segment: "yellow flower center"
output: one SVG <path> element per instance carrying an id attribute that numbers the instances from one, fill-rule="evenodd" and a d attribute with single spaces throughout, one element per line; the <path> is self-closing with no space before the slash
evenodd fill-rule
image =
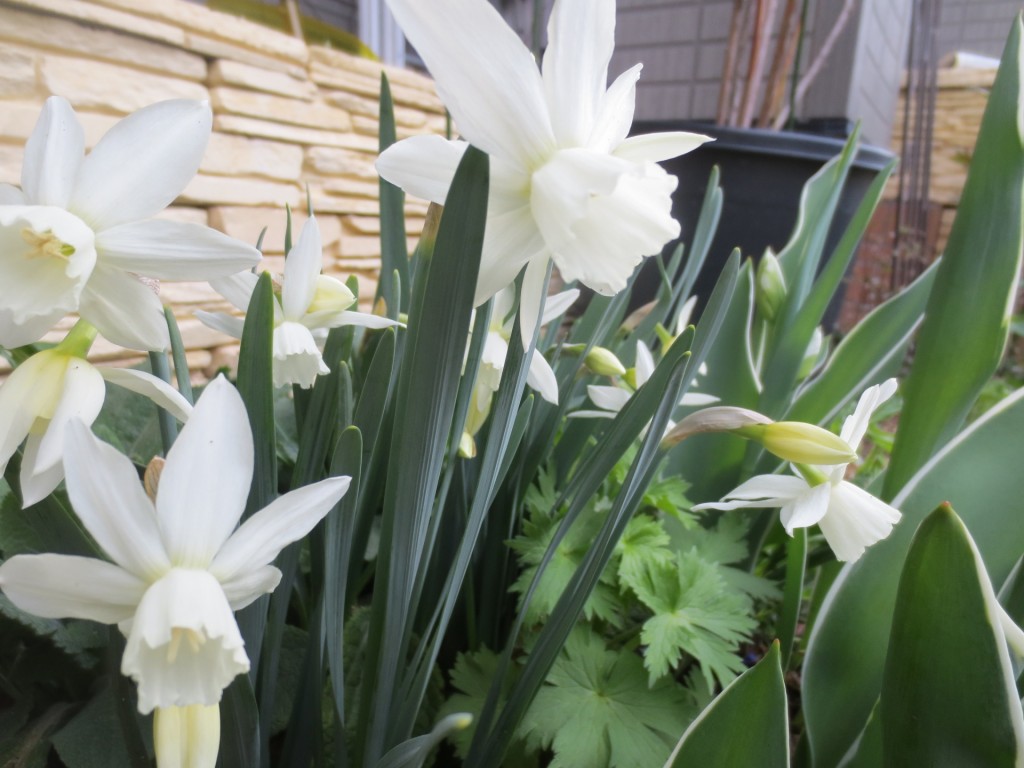
<path id="1" fill-rule="evenodd" d="M 66 260 L 75 253 L 75 247 L 64 242 L 50 230 L 41 233 L 25 226 L 21 231 L 21 236 L 31 250 L 25 252 L 26 259 L 46 259 L 57 258 Z"/>

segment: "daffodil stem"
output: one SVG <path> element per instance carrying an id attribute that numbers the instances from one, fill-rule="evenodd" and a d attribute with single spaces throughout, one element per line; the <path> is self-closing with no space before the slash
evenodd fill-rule
<path id="1" fill-rule="evenodd" d="M 191 405 L 194 401 L 185 349 L 177 322 L 171 307 L 165 305 L 164 312 L 169 334 L 171 350 L 178 390 Z"/>
<path id="2" fill-rule="evenodd" d="M 828 477 L 818 469 L 812 466 L 804 464 L 794 464 L 796 469 L 811 486 L 815 486 L 820 485 L 828 481 Z"/>
<path id="3" fill-rule="evenodd" d="M 173 416 L 162 408 L 157 407 L 158 422 L 160 427 L 164 455 L 167 455 L 177 436 L 177 425 Z M 150 352 L 149 357 L 152 374 L 164 381 L 170 383 L 170 369 L 166 355 L 161 352 Z"/>
<path id="4" fill-rule="evenodd" d="M 66 336 L 57 346 L 60 351 L 81 358 L 85 358 L 97 336 L 97 329 L 85 320 L 79 319 Z"/>

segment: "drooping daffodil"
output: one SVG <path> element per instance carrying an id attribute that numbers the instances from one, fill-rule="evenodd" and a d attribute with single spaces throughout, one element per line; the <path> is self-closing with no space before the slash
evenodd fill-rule
<path id="1" fill-rule="evenodd" d="M 138 277 L 160 280 L 209 280 L 253 267 L 260 258 L 256 249 L 200 224 L 152 219 L 178 196 L 198 169 L 211 131 L 212 113 L 206 101 L 174 100 L 150 105 L 119 121 L 86 156 L 83 131 L 69 103 L 61 97 L 49 97 L 26 145 L 20 188 L 0 183 L 0 346 L 13 348 L 37 341 L 62 317 L 76 311 L 110 341 L 134 349 L 162 350 L 169 342 L 162 306 L 154 290 Z"/>
<path id="2" fill-rule="evenodd" d="M 315 334 L 344 325 L 355 325 L 379 329 L 403 324 L 385 317 L 348 310 L 357 301 L 352 292 L 339 280 L 322 274 L 322 253 L 321 236 L 317 220 L 311 217 L 304 225 L 298 239 L 286 258 L 279 296 L 275 296 L 274 308 L 273 357 L 273 380 L 276 387 L 294 383 L 306 389 L 312 386 L 317 376 L 331 372 L 321 354 Z M 259 277 L 249 271 L 212 281 L 211 285 L 238 309 L 246 312 Z M 206 325 L 238 339 L 242 337 L 244 319 L 229 314 L 197 311 L 196 316 Z"/>
<path id="3" fill-rule="evenodd" d="M 845 479 L 848 462 L 828 466 L 795 464 L 796 476 L 780 475 L 762 475 L 751 478 L 726 495 L 721 501 L 696 505 L 694 510 L 780 507 L 781 522 L 790 536 L 795 529 L 817 524 L 839 561 L 856 561 L 869 546 L 887 537 L 902 515 L 898 510 Z M 897 386 L 894 378 L 870 387 L 861 396 L 853 414 L 845 419 L 839 438 L 855 449 L 863 439 L 874 411 L 894 394 Z"/>
<path id="4" fill-rule="evenodd" d="M 480 366 L 474 386 L 470 407 L 460 444 L 460 454 L 467 458 L 475 456 L 476 450 L 474 439 L 489 414 L 493 396 L 498 390 L 509 350 L 508 345 L 514 325 L 514 310 L 515 292 L 512 286 L 498 292 L 495 296 L 491 312 L 489 328 L 482 349 Z M 559 398 L 557 379 L 547 359 L 538 351 L 534 349 L 527 375 L 527 384 L 546 401 L 557 405 Z M 579 296 L 578 289 L 570 289 L 546 298 L 541 325 L 545 325 L 560 317 Z"/>
<path id="5" fill-rule="evenodd" d="M 66 425 L 73 420 L 80 420 L 90 426 L 97 418 L 105 398 L 105 381 L 142 394 L 183 422 L 187 420 L 191 407 L 187 400 L 169 385 L 151 374 L 130 369 L 96 367 L 84 359 L 96 335 L 96 329 L 84 321 L 79 321 L 65 339 L 55 347 L 38 352 L 17 366 L 0 388 L 0 476 L 23 440 L 25 448 L 20 471 L 20 483 L 23 506 L 27 507 L 40 501 L 52 492 L 64 477 L 63 457 Z"/>
<path id="6" fill-rule="evenodd" d="M 556 0 L 549 19 L 548 44 L 541 72 L 533 56 L 488 0 L 387 0 L 403 32 L 424 61 L 464 141 L 449 141 L 437 136 L 416 136 L 396 143 L 382 154 L 376 165 L 381 176 L 416 196 L 442 204 L 467 141 L 490 155 L 490 185 L 484 245 L 475 301 L 479 305 L 510 284 L 525 266 L 520 309 L 522 337 L 527 347 L 535 328 L 544 293 L 548 262 L 552 259 L 566 282 L 577 280 L 604 296 L 622 291 L 636 265 L 679 235 L 679 224 L 671 217 L 671 195 L 678 182 L 656 163 L 690 151 L 709 140 L 706 136 L 684 132 L 656 133 L 626 138 L 632 123 L 640 65 L 633 66 L 607 86 L 608 67 L 614 48 L 615 0 Z"/>
<path id="7" fill-rule="evenodd" d="M 613 418 L 622 410 L 633 395 L 634 390 L 625 386 L 588 385 L 587 394 L 598 410 L 580 410 L 567 415 L 576 418 Z M 635 388 L 638 389 L 645 384 L 653 374 L 655 367 L 654 358 L 649 348 L 639 340 L 636 347 L 636 358 L 635 367 L 629 372 L 629 376 L 635 383 Z M 697 407 L 718 402 L 718 397 L 695 392 L 688 392 L 680 399 L 678 406 Z M 666 435 L 676 425 L 671 420 L 666 427 Z"/>
<path id="8" fill-rule="evenodd" d="M 197 729 L 215 739 L 208 711 L 183 712 L 175 708 L 214 707 L 232 678 L 249 670 L 250 663 L 233 613 L 276 587 L 282 575 L 271 563 L 285 546 L 305 536 L 337 503 L 349 486 L 349 477 L 332 477 L 283 495 L 239 525 L 253 475 L 254 445 L 246 411 L 238 391 L 221 376 L 207 387 L 166 458 L 153 501 L 147 495 L 130 460 L 96 438 L 80 419 L 68 422 L 64 460 L 69 498 L 79 519 L 109 560 L 54 554 L 14 555 L 0 566 L 0 588 L 20 609 L 42 617 L 87 619 L 117 625 L 127 639 L 120 670 L 138 684 L 138 711 L 173 710 L 157 718 L 158 763 L 168 766 L 180 747 L 173 734 Z"/>

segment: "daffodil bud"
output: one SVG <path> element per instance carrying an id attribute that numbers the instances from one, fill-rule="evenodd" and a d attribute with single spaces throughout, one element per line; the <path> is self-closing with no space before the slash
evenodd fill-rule
<path id="1" fill-rule="evenodd" d="M 856 452 L 847 442 L 830 431 L 808 423 L 783 421 L 736 430 L 737 434 L 759 442 L 770 452 L 782 459 L 799 464 L 822 464 L 827 465 L 847 463 L 856 459 Z"/>
<path id="2" fill-rule="evenodd" d="M 215 768 L 219 751 L 220 729 L 219 704 L 207 705 L 197 704 L 183 707 L 160 707 L 155 710 L 154 721 L 154 744 L 158 768 Z"/>
<path id="3" fill-rule="evenodd" d="M 662 449 L 672 447 L 691 435 L 710 432 L 734 432 L 742 434 L 741 430 L 760 429 L 772 423 L 770 419 L 762 414 L 748 409 L 728 406 L 714 406 L 702 409 L 686 416 L 667 433 L 661 444 Z"/>
<path id="4" fill-rule="evenodd" d="M 784 276 L 778 261 L 773 252 L 769 248 L 762 257 L 757 267 L 755 286 L 755 302 L 759 313 L 770 322 L 774 321 L 786 298 L 787 290 Z"/>
<path id="5" fill-rule="evenodd" d="M 626 374 L 626 369 L 618 358 L 608 349 L 601 347 L 593 347 L 584 359 L 584 364 L 590 371 L 598 375 L 607 376 L 621 376 Z"/>
<path id="6" fill-rule="evenodd" d="M 307 310 L 307 314 L 325 311 L 334 312 L 340 312 L 346 310 L 355 303 L 356 299 L 351 290 L 343 283 L 335 278 L 321 274 L 317 277 L 314 296 Z"/>
<path id="7" fill-rule="evenodd" d="M 825 344 L 825 339 L 824 334 L 820 326 L 815 328 L 801 363 L 797 376 L 798 380 L 806 379 L 816 367 L 822 354 L 822 350 Z"/>
<path id="8" fill-rule="evenodd" d="M 671 333 L 659 322 L 655 327 L 655 332 L 659 340 L 663 354 L 668 351 L 668 350 L 674 342 L 676 337 Z"/>
<path id="9" fill-rule="evenodd" d="M 468 459 L 475 458 L 477 454 L 477 450 L 474 437 L 468 432 L 464 431 L 461 436 L 458 448 L 458 456 Z"/>

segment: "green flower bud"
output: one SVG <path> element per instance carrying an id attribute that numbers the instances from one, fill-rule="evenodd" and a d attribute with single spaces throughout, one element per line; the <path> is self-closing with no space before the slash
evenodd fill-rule
<path id="1" fill-rule="evenodd" d="M 627 372 L 620 360 L 608 349 L 601 347 L 593 347 L 584 359 L 584 364 L 590 371 L 598 375 L 607 376 L 621 376 L 626 374 Z"/>
<path id="2" fill-rule="evenodd" d="M 785 301 L 787 293 L 784 276 L 778 260 L 770 249 L 765 252 L 757 266 L 755 286 L 755 302 L 759 313 L 769 322 L 774 322 Z"/>

